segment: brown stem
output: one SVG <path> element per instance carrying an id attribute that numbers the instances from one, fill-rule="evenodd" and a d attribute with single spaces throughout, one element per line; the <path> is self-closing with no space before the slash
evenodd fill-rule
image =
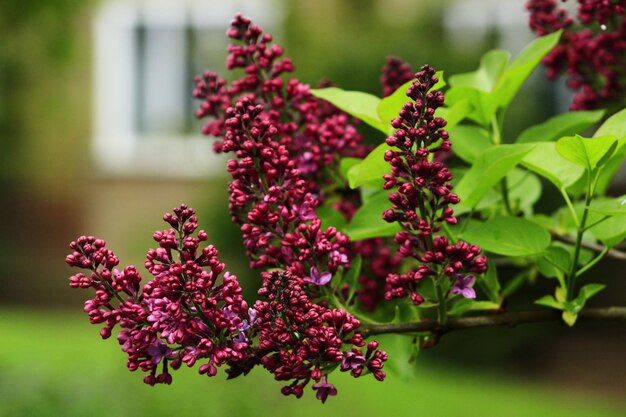
<path id="1" fill-rule="evenodd" d="M 540 310 L 536 311 L 513 312 L 494 315 L 487 315 L 450 319 L 443 325 L 432 320 L 424 320 L 417 322 L 395 323 L 379 323 L 363 324 L 361 330 L 365 337 L 378 334 L 395 333 L 411 333 L 432 331 L 441 334 L 457 330 L 494 326 L 507 326 L 512 327 L 522 324 L 556 321 L 560 320 L 561 312 L 556 310 Z M 586 308 L 578 313 L 579 320 L 610 320 L 626 322 L 626 306 L 612 306 L 599 308 Z"/>
<path id="2" fill-rule="evenodd" d="M 624 261 L 626 261 L 626 252 L 621 251 L 616 249 L 609 249 L 606 255 L 606 257 Z M 580 244 L 582 248 L 587 249 L 599 253 L 603 251 L 605 247 L 601 245 L 584 241 Z M 562 235 L 552 231 L 551 235 L 554 240 L 557 240 L 565 243 L 574 244 L 576 243 L 575 239 L 568 236 Z"/>

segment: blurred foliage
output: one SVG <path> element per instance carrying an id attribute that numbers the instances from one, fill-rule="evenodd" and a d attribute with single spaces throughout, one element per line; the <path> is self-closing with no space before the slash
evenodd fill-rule
<path id="1" fill-rule="evenodd" d="M 87 85 L 86 34 L 87 24 L 84 13 L 92 2 L 83 0 L 3 0 L 0 4 L 0 95 L 0 138 L 2 145 L 0 156 L 0 177 L 24 180 L 38 185 L 41 192 L 50 186 L 61 186 L 59 179 L 66 180 L 70 178 L 73 166 L 63 156 L 68 156 L 84 142 L 87 135 L 89 114 L 84 112 L 86 101 L 89 97 Z"/>
<path id="2" fill-rule="evenodd" d="M 315 87 L 321 79 L 329 80 L 342 89 L 363 91 L 381 96 L 379 78 L 385 59 L 390 56 L 400 57 L 416 70 L 422 65 L 427 64 L 438 70 L 443 70 L 445 77 L 474 69 L 478 64 L 480 56 L 488 50 L 499 46 L 500 37 L 495 28 L 488 28 L 484 36 L 469 33 L 463 44 L 459 43 L 459 35 L 446 32 L 443 23 L 447 7 L 452 1 L 423 0 L 419 1 L 403 0 L 319 0 L 315 2 L 298 0 L 288 3 L 284 34 L 275 36 L 278 43 L 285 43 L 286 55 L 293 58 L 297 70 L 295 76 Z M 542 121 L 548 115 L 554 112 L 555 88 L 542 77 L 536 77 L 530 88 L 522 92 L 516 99 L 507 115 L 507 125 L 510 129 L 504 135 L 512 140 L 523 127 Z M 361 129 L 367 133 L 368 140 L 380 142 L 380 136 L 365 126 Z M 523 28 L 526 17 L 520 13 L 520 23 Z"/>

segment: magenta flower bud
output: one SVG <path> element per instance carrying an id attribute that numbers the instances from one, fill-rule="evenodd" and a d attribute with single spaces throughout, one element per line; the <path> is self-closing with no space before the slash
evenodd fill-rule
<path id="1" fill-rule="evenodd" d="M 385 141 L 389 146 L 397 146 L 398 140 L 399 139 L 394 136 L 389 136 L 391 137 L 387 137 Z"/>

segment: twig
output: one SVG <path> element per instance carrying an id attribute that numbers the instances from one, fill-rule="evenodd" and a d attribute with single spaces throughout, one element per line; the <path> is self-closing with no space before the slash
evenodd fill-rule
<path id="1" fill-rule="evenodd" d="M 606 257 L 615 259 L 620 260 L 626 261 L 626 252 L 621 251 L 616 249 L 609 249 L 607 253 L 606 252 Z M 583 241 L 581 244 L 581 248 L 587 249 L 599 253 L 605 250 L 604 246 L 597 244 Z M 554 240 L 557 240 L 565 243 L 574 244 L 576 243 L 574 239 L 568 236 L 562 235 L 558 233 L 551 231 L 551 235 Z"/>
<path id="2" fill-rule="evenodd" d="M 556 310 L 539 310 L 535 311 L 514 312 L 492 315 L 486 315 L 454 319 L 450 319 L 443 325 L 431 320 L 424 320 L 417 322 L 395 323 L 374 323 L 362 325 L 362 332 L 365 337 L 372 335 L 390 333 L 411 333 L 432 331 L 441 334 L 457 330 L 494 326 L 506 326 L 513 327 L 521 324 L 557 321 L 561 319 L 561 312 Z M 578 313 L 579 320 L 610 320 L 626 322 L 626 307 L 620 306 L 597 308 L 586 308 Z"/>

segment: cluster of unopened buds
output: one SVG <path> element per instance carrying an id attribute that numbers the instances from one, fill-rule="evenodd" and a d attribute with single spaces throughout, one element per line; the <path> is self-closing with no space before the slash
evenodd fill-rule
<path id="1" fill-rule="evenodd" d="M 319 399 L 323 401 L 337 391 L 328 381 L 328 373 L 336 367 L 358 378 L 366 371 L 379 380 L 384 380 L 383 364 L 387 357 L 375 340 L 367 343 L 359 332 L 360 322 L 344 310 L 330 308 L 320 303 L 313 303 L 310 296 L 303 288 L 309 282 L 283 270 L 263 273 L 263 285 L 259 291 L 260 298 L 251 309 L 241 295 L 241 288 L 235 276 L 225 272 L 217 251 L 212 245 L 201 247 L 208 235 L 202 230 L 194 235 L 198 225 L 194 210 L 184 204 L 162 218 L 173 228 L 155 232 L 154 239 L 160 247 L 148 251 L 145 266 L 153 278 L 142 286 L 141 278 L 134 265 L 118 270 L 119 259 L 106 247 L 105 241 L 91 236 L 82 236 L 69 244 L 73 252 L 65 258 L 70 266 L 87 270 L 70 277 L 71 288 L 95 288 L 95 297 L 85 302 L 84 309 L 93 324 L 102 324 L 101 336 L 108 339 L 117 325 L 121 329 L 117 338 L 128 358 L 128 368 L 132 371 L 139 369 L 148 373 L 143 381 L 150 385 L 173 382 L 169 370 L 179 368 L 183 363 L 190 367 L 200 362 L 199 373 L 214 377 L 218 367 L 226 366 L 230 378 L 247 373 L 258 363 L 275 375 L 277 380 L 293 382 L 281 390 L 285 394 L 302 395 L 304 387 L 312 380 Z"/>
<path id="2" fill-rule="evenodd" d="M 211 118 L 204 128 L 206 134 L 219 137 L 214 150 L 235 155 L 226 166 L 231 175 L 229 208 L 233 222 L 239 225 L 251 267 L 263 270 L 259 299 L 249 308 L 236 277 L 226 271 L 215 247 L 207 244 L 207 232 L 199 230 L 195 211 L 184 204 L 162 218 L 170 227 L 153 235 L 159 248 L 149 250 L 144 264 L 152 279 L 143 284 L 135 266 L 118 268 L 119 261 L 102 240 L 83 235 L 71 244 L 72 253 L 65 259 L 70 266 L 87 270 L 70 277 L 70 287 L 95 289 L 95 297 L 84 304 L 92 324 L 102 324 L 101 336 L 108 339 L 116 326 L 120 328 L 117 338 L 128 358 L 128 369 L 146 371 L 145 383 L 172 383 L 171 369 L 199 364 L 198 373 L 214 376 L 223 365 L 230 378 L 247 374 L 254 366 L 262 366 L 278 380 L 287 382 L 281 393 L 300 397 L 309 383 L 321 402 L 338 393 L 329 376 L 335 369 L 357 378 L 369 374 L 381 382 L 385 377 L 384 364 L 388 356 L 374 339 L 366 342 L 360 321 L 346 309 L 357 302 L 366 310 L 373 310 L 384 300 L 407 297 L 418 306 L 424 299 L 418 288 L 423 277 L 449 281 L 448 295 L 475 298 L 473 273 L 485 272 L 486 262 L 478 247 L 462 242 L 451 243 L 439 234 L 442 223 L 456 224 L 451 206 L 460 200 L 451 190 L 452 175 L 437 156 L 451 150 L 444 120 L 433 115 L 444 100 L 442 92 L 430 91 L 437 81 L 432 68 L 425 66 L 416 75 L 398 59 L 389 60 L 382 80 L 386 95 L 412 77 L 416 79 L 406 95 L 411 99 L 392 123 L 397 132 L 386 141 L 393 149 L 384 154 L 393 169 L 384 179 L 392 207 L 380 215 L 387 221 L 400 223 L 402 229 L 392 241 L 379 237 L 354 242 L 333 227 L 326 227 L 315 211 L 322 204 L 330 204 L 349 221 L 360 204 L 359 195 L 337 184 L 340 157 L 363 157 L 368 151 L 349 116 L 311 95 L 309 87 L 292 78 L 285 82 L 282 76 L 295 70 L 292 63 L 260 28 L 238 14 L 227 34 L 236 44 L 229 46 L 228 69 L 244 69 L 245 75 L 230 84 L 210 71 L 197 78 L 193 96 L 203 101 L 196 116 Z M 364 266 L 352 290 L 339 281 L 361 254 Z M 408 257 L 422 266 L 401 275 L 396 272 Z"/>
<path id="3" fill-rule="evenodd" d="M 529 26 L 537 35 L 542 36 L 559 30 L 563 30 L 560 42 L 543 60 L 548 69 L 547 75 L 551 80 L 564 73 L 567 78 L 567 84 L 576 93 L 570 106 L 572 110 L 580 110 L 598 108 L 607 103 L 619 104 L 623 105 L 626 92 L 626 0 L 578 0 L 576 19 L 565 9 L 558 7 L 558 0 L 529 0 L 526 6 L 530 13 Z"/>
<path id="4" fill-rule="evenodd" d="M 398 222 L 402 229 L 394 238 L 399 247 L 398 253 L 403 257 L 417 259 L 421 267 L 404 274 L 389 274 L 386 281 L 385 300 L 409 296 L 416 306 L 425 300 L 416 290 L 425 277 L 433 277 L 438 281 L 447 275 L 452 281 L 451 294 L 460 294 L 467 298 L 475 298 L 475 292 L 471 287 L 476 277 L 470 273 L 481 273 L 487 270 L 486 257 L 480 256 L 481 248 L 460 241 L 452 246 L 446 237 L 437 235 L 442 223 L 457 224 L 451 206 L 459 202 L 458 196 L 452 192 L 452 175 L 442 162 L 437 160 L 437 155 L 451 150 L 449 135 L 444 129 L 446 122 L 443 118 L 434 116 L 436 109 L 444 104 L 443 92 L 432 90 L 438 80 L 433 69 L 425 65 L 415 75 L 415 80 L 406 93 L 411 100 L 404 105 L 398 117 L 390 122 L 397 131 L 385 141 L 393 150 L 386 151 L 384 158 L 392 167 L 391 173 L 384 176 L 383 188 L 395 191 L 388 195 L 392 206 L 382 214 L 386 222 Z"/>

